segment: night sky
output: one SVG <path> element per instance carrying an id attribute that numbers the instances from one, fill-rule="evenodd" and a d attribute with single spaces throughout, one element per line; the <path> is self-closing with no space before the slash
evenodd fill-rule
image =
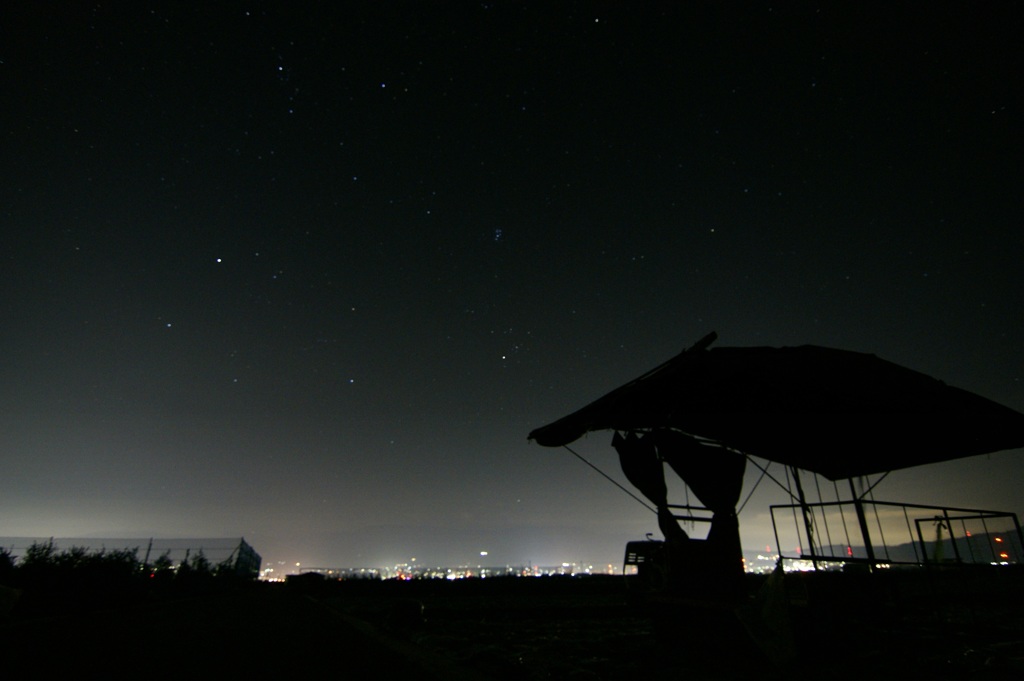
<path id="1" fill-rule="evenodd" d="M 526 435 L 666 360 L 714 329 L 722 346 L 814 344 L 870 352 L 1024 411 L 1024 232 L 1022 222 L 1021 4 L 931 3 L 895 10 L 887 3 L 544 2 L 149 3 L 7 3 L 0 13 L 0 536 L 243 536 L 269 561 L 340 567 L 417 562 L 441 564 L 621 563 L 624 542 L 658 531 L 653 515 L 565 451 L 529 444 Z M 1021 450 L 895 473 L 877 490 L 886 499 L 1023 511 Z M 608 432 L 578 442 L 574 449 L 622 481 Z M 765 545 L 767 500 L 757 497 L 739 518 L 745 545 Z"/>

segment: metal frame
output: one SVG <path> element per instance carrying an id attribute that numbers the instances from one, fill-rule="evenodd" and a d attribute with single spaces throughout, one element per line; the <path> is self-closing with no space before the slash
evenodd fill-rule
<path id="1" fill-rule="evenodd" d="M 843 501 L 770 505 L 770 511 L 776 544 L 779 548 L 781 560 L 811 560 L 816 570 L 819 562 L 865 564 L 872 570 L 881 565 L 904 565 L 925 566 L 934 565 L 936 561 L 928 559 L 927 544 L 922 528 L 922 523 L 940 521 L 945 524 L 957 564 L 1000 561 L 967 561 L 961 556 L 952 530 L 954 522 L 960 522 L 966 536 L 966 520 L 981 521 L 988 534 L 987 521 L 997 519 L 1012 519 L 1019 545 L 1024 551 L 1024 535 L 1016 513 L 964 508 L 869 500 L 854 494 L 854 499 Z M 849 555 L 841 556 L 821 552 L 812 534 L 817 522 L 816 510 L 824 520 L 826 508 L 839 508 L 841 517 L 845 518 L 841 507 L 853 506 L 857 518 L 866 557 Z M 891 559 L 879 521 L 879 533 L 885 553 L 885 559 L 876 555 L 866 512 L 867 507 L 897 508 L 902 510 L 906 520 L 911 544 L 916 541 L 920 549 L 920 554 L 915 547 L 916 560 L 912 561 Z M 809 535 L 810 553 L 801 552 L 800 556 L 784 555 L 779 537 L 779 520 L 776 516 L 776 511 L 794 514 L 799 508 L 805 520 L 805 528 Z M 910 530 L 910 516 L 907 509 L 936 511 L 937 515 L 926 518 L 915 518 L 916 538 Z M 1017 555 L 1016 562 L 1024 562 L 1024 555 Z"/>

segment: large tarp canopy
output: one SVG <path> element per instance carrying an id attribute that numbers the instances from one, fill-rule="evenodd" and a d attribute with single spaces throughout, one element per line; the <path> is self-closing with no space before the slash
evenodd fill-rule
<path id="1" fill-rule="evenodd" d="M 1024 447 L 1024 414 L 967 391 L 949 386 L 934 378 L 868 354 L 814 346 L 787 347 L 707 348 L 717 338 L 713 333 L 693 347 L 577 411 L 530 433 L 529 438 L 545 446 L 563 446 L 592 431 L 644 432 L 668 428 L 744 453 L 817 473 L 833 480 L 855 477 L 997 451 Z"/>

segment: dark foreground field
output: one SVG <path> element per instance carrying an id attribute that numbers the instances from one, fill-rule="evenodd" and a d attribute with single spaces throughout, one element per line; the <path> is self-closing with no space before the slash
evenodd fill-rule
<path id="1" fill-rule="evenodd" d="M 639 594 L 621 578 L 554 578 L 447 581 L 273 584 L 241 583 L 190 593 L 140 593 L 111 602 L 87 598 L 13 609 L 0 620 L 0 665 L 5 679 L 60 678 L 74 674 L 112 678 L 262 678 L 328 674 L 339 678 L 502 679 L 778 679 L 813 673 L 840 679 L 879 674 L 947 679 L 1021 678 L 1024 655 L 1020 579 L 929 580 L 894 578 L 868 585 L 856 576 L 834 575 L 819 580 L 791 579 L 778 591 L 755 597 L 764 582 L 750 578 L 751 599 L 738 611 L 694 605 L 689 598 L 655 599 Z"/>

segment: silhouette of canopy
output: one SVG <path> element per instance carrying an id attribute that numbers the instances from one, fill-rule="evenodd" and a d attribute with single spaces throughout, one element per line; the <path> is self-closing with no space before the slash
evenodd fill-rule
<path id="1" fill-rule="evenodd" d="M 590 431 L 640 432 L 668 428 L 741 452 L 817 473 L 834 480 L 872 474 L 1024 446 L 1024 414 L 928 376 L 868 354 L 813 346 L 787 347 L 707 348 L 718 337 L 713 332 L 693 347 L 577 411 L 530 433 L 529 439 L 550 447 L 566 445 Z"/>

